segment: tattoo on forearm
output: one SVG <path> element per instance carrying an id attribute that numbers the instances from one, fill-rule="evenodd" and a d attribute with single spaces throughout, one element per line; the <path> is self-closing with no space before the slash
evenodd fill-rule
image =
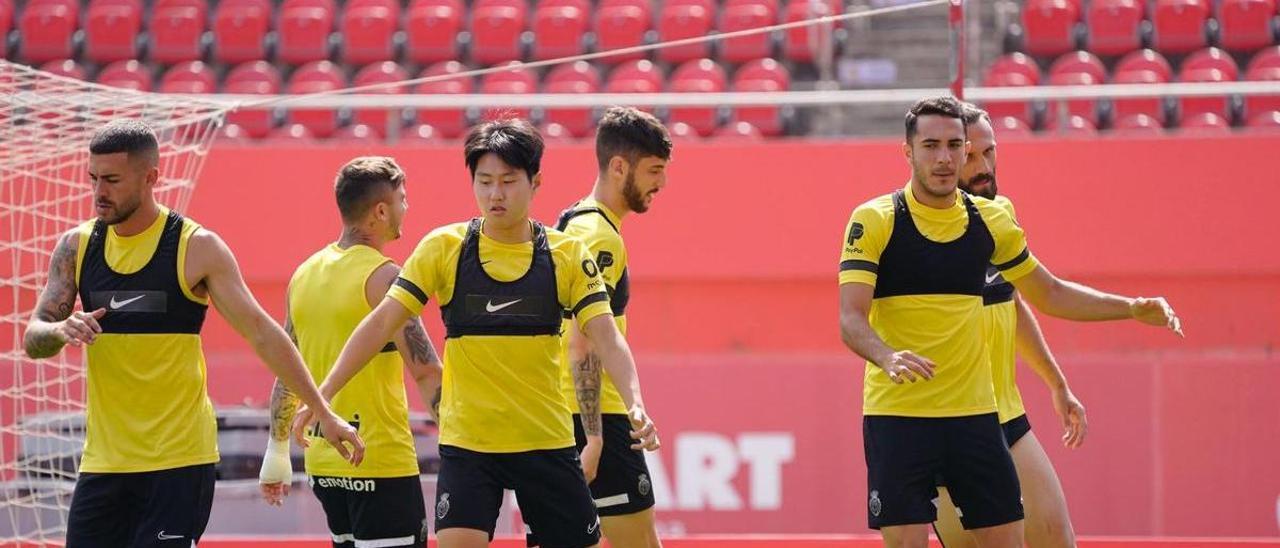
<path id="1" fill-rule="evenodd" d="M 289 438 L 290 427 L 297 409 L 299 400 L 284 384 L 281 380 L 276 379 L 273 388 L 270 401 L 271 418 L 270 431 L 271 437 L 278 441 L 285 441 Z"/>
<path id="2" fill-rule="evenodd" d="M 407 322 L 403 332 L 410 356 L 416 361 L 420 363 L 438 363 L 438 358 L 433 346 L 419 318 L 414 318 Z"/>
<path id="3" fill-rule="evenodd" d="M 78 242 L 78 234 L 68 233 L 60 239 L 51 257 L 48 282 L 39 299 L 31 319 L 40 322 L 59 322 L 68 318 L 72 313 L 76 300 L 77 282 L 75 278 L 75 265 Z M 24 347 L 29 355 L 39 358 L 53 356 L 65 345 L 55 329 L 42 326 L 46 328 L 28 328 L 24 338 Z"/>
<path id="4" fill-rule="evenodd" d="M 294 327 L 290 316 L 286 315 L 285 322 L 283 327 L 289 339 L 295 347 L 298 347 L 298 341 Z"/>
<path id="5" fill-rule="evenodd" d="M 602 435 L 602 429 L 600 407 L 601 361 L 594 353 L 589 353 L 573 364 L 577 371 L 574 377 L 576 390 L 584 432 L 588 435 Z"/>

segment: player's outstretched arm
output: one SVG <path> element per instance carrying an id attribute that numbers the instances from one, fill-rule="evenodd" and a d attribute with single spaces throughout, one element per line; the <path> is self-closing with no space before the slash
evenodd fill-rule
<path id="1" fill-rule="evenodd" d="M 599 461 L 603 448 L 603 437 L 601 403 L 602 368 L 600 358 L 592 352 L 588 340 L 575 324 L 567 330 L 569 366 L 573 377 L 577 402 L 579 406 L 581 421 L 587 442 L 580 455 L 584 473 L 589 484 L 596 477 Z"/>
<path id="2" fill-rule="evenodd" d="M 268 442 L 260 471 L 259 483 L 261 492 L 268 503 L 275 506 L 282 506 L 284 500 L 289 494 L 293 474 L 289 442 L 290 427 L 298 406 L 298 399 L 277 377 L 273 384 L 270 400 L 269 413 L 271 418 Z M 298 343 L 289 311 L 288 296 L 286 295 L 286 312 L 284 329 L 291 342 L 296 348 Z"/>
<path id="3" fill-rule="evenodd" d="M 1084 407 L 1072 392 L 1063 372 L 1056 361 L 1045 340 L 1036 318 L 1026 303 L 1015 295 L 1015 305 L 1017 313 L 1015 336 L 1015 344 L 1017 353 L 1041 379 L 1049 389 L 1052 395 L 1054 407 L 1063 423 L 1064 430 L 1063 441 L 1064 445 L 1070 448 L 1079 447 L 1083 443 L 1087 430 L 1087 421 Z"/>
<path id="4" fill-rule="evenodd" d="M 362 459 L 364 447 L 354 428 L 333 413 L 314 384 L 299 353 L 283 330 L 261 307 L 245 284 L 234 256 L 228 246 L 213 232 L 201 230 L 190 236 L 188 262 L 195 272 L 198 280 L 206 286 L 213 304 L 233 328 L 247 341 L 275 375 L 309 408 L 321 410 L 319 416 L 322 433 L 343 457 L 357 465 Z M 354 448 L 348 449 L 344 443 L 350 443 Z"/>
<path id="5" fill-rule="evenodd" d="M 92 312 L 73 311 L 77 296 L 77 285 L 75 267 L 79 236 L 77 232 L 73 230 L 66 233 L 59 239 L 51 258 L 48 282 L 37 303 L 24 334 L 24 348 L 27 355 L 35 360 L 54 356 L 67 344 L 78 346 L 91 343 L 102 330 L 97 321 L 105 315 L 106 309 L 99 309 Z"/>
<path id="6" fill-rule="evenodd" d="M 393 340 L 419 392 L 423 402 L 428 405 L 433 418 L 438 422 L 443 370 L 441 361 L 420 319 L 411 315 L 401 329 L 395 331 Z M 382 302 L 400 272 L 400 268 L 391 262 L 386 262 L 372 274 L 366 284 L 366 300 L 375 307 Z"/>
<path id="7" fill-rule="evenodd" d="M 629 411 L 634 430 L 632 436 L 639 441 L 631 447 L 635 449 L 657 450 L 660 446 L 656 427 L 646 412 L 633 356 L 626 341 L 618 329 L 611 314 L 601 314 L 587 321 L 581 328 L 595 354 L 600 359 L 603 369 L 608 372 Z"/>
<path id="8" fill-rule="evenodd" d="M 1038 310 L 1052 316 L 1075 321 L 1097 321 L 1133 319 L 1146 324 L 1165 327 L 1182 336 L 1181 322 L 1164 298 L 1131 298 L 1107 293 L 1073 282 L 1057 278 L 1042 264 L 1030 273 L 1011 281 L 1024 298 Z"/>
<path id="9" fill-rule="evenodd" d="M 842 340 L 849 349 L 883 369 L 893 382 L 900 384 L 906 381 L 927 380 L 932 378 L 935 366 L 933 362 L 910 351 L 896 351 L 885 343 L 869 324 L 868 318 L 874 293 L 874 286 L 864 283 L 853 282 L 840 284 L 840 296 L 841 300 L 840 323 Z"/>

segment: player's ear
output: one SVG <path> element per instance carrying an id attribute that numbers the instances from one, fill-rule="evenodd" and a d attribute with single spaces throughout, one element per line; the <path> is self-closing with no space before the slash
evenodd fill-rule
<path id="1" fill-rule="evenodd" d="M 629 166 L 627 160 L 623 157 L 619 155 L 611 157 L 609 164 L 609 172 L 620 178 L 624 178 L 627 174 L 627 169 Z"/>
<path id="2" fill-rule="evenodd" d="M 904 141 L 902 144 L 902 147 L 904 155 L 907 160 L 912 160 L 912 148 L 909 142 Z"/>
<path id="3" fill-rule="evenodd" d="M 530 181 L 532 190 L 535 195 L 541 184 L 541 172 L 533 175 Z"/>
<path id="4" fill-rule="evenodd" d="M 159 173 L 158 167 L 153 166 L 148 169 L 146 180 L 148 187 L 154 187 L 158 183 L 158 179 Z"/>

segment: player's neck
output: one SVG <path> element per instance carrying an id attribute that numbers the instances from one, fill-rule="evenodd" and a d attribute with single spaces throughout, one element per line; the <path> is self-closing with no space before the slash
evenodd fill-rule
<path id="1" fill-rule="evenodd" d="M 528 242 L 533 239 L 533 232 L 532 227 L 527 217 L 519 222 L 506 225 L 486 220 L 482 226 L 482 233 L 489 238 L 503 244 L 516 244 Z"/>
<path id="2" fill-rule="evenodd" d="M 125 237 L 134 236 L 141 233 L 153 225 L 160 214 L 160 207 L 153 201 L 147 201 L 141 205 L 125 220 L 112 226 L 115 235 Z"/>
<path id="3" fill-rule="evenodd" d="M 622 194 L 621 190 L 598 178 L 594 186 L 592 194 L 592 198 L 607 208 L 620 219 L 621 219 L 631 212 L 628 206 L 625 198 Z"/>
<path id="4" fill-rule="evenodd" d="M 364 245 L 380 251 L 385 243 L 382 238 L 377 237 L 367 231 L 363 230 L 358 227 L 345 226 L 338 242 L 338 246 L 343 249 L 347 249 L 356 245 Z"/>
<path id="5" fill-rule="evenodd" d="M 944 197 L 936 196 L 925 189 L 923 184 L 913 179 L 910 186 L 911 193 L 916 202 L 927 207 L 935 209 L 949 209 L 955 205 L 958 193 L 954 192 Z"/>

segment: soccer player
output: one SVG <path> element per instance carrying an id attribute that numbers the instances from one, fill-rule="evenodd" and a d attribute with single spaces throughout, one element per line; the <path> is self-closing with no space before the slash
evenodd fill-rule
<path id="1" fill-rule="evenodd" d="M 630 423 L 623 400 L 611 382 L 603 382 L 599 356 L 589 349 L 586 340 L 571 322 L 565 322 L 566 357 L 560 387 L 573 413 L 576 442 L 606 537 L 614 548 L 647 548 L 660 546 L 652 508 L 655 502 L 649 473 L 643 454 L 631 448 Z M 608 108 L 597 126 L 596 153 L 599 171 L 591 194 L 562 212 L 556 228 L 582 241 L 596 262 L 607 289 L 614 318 L 620 332 L 626 333 L 625 311 L 629 300 L 628 255 L 620 232 L 623 218 L 630 213 L 645 213 L 650 207 L 655 194 L 666 186 L 666 168 L 673 146 L 666 128 L 652 115 L 630 107 Z"/>
<path id="2" fill-rule="evenodd" d="M 97 130 L 89 146 L 89 170 L 97 217 L 62 235 L 52 255 L 49 279 L 24 334 L 25 352 L 34 359 L 55 356 L 66 344 L 84 348 L 87 356 L 86 438 L 68 519 L 67 546 L 71 548 L 194 545 L 207 525 L 214 492 L 215 466 L 219 459 L 215 413 L 206 391 L 206 367 L 199 336 L 210 300 L 282 381 L 303 401 L 319 410 L 321 429 L 336 451 L 354 464 L 362 459 L 363 447 L 355 430 L 331 411 L 308 376 L 304 364 L 282 329 L 264 312 L 245 285 L 232 252 L 216 234 L 155 202 L 153 191 L 158 179 L 159 148 L 155 133 L 141 121 L 119 119 Z M 78 295 L 83 310 L 73 311 Z"/>
<path id="3" fill-rule="evenodd" d="M 337 393 L 408 319 L 421 313 L 429 297 L 439 301 L 446 330 L 443 389 L 440 411 L 440 467 L 435 508 L 437 539 L 442 548 L 484 547 L 492 537 L 505 489 L 513 489 L 531 533 L 531 544 L 552 547 L 584 547 L 597 545 L 600 525 L 575 447 L 571 415 L 559 388 L 562 312 L 568 309 L 616 385 L 631 418 L 637 448 L 658 449 L 656 429 L 646 414 L 631 353 L 613 320 L 604 283 L 593 259 L 580 241 L 529 220 L 529 205 L 541 182 L 542 137 L 526 120 L 511 119 L 482 123 L 468 134 L 463 152 L 481 217 L 435 229 L 420 241 L 387 296 L 355 330 L 320 389 L 326 397 Z M 301 411 L 294 425 L 295 437 L 309 423 L 308 411 Z"/>
<path id="4" fill-rule="evenodd" d="M 306 449 L 305 464 L 314 493 L 325 510 L 334 548 L 425 546 L 427 525 L 414 440 L 409 423 L 403 371 L 407 366 L 423 399 L 434 411 L 440 390 L 441 366 L 419 318 L 410 319 L 366 366 L 331 401 L 334 411 L 357 428 L 366 444 L 367 457 L 358 468 L 345 461 L 330 447 L 315 443 Z M 400 270 L 382 251 L 387 243 L 399 238 L 407 204 L 405 174 L 391 157 L 357 157 L 343 166 L 335 181 L 335 196 L 344 227 L 339 240 L 320 249 L 297 268 L 288 286 L 285 328 L 301 352 L 314 380 L 322 382 L 355 327 L 384 297 Z M 292 475 L 288 437 L 298 400 L 278 381 L 271 396 L 271 433 L 260 476 L 261 489 L 268 502 L 279 506 L 287 494 Z"/>
<path id="5" fill-rule="evenodd" d="M 983 314 L 988 327 L 987 337 L 998 415 L 1019 477 L 1025 513 L 1024 536 L 1027 544 L 1035 548 L 1076 546 L 1063 490 L 1052 465 L 1030 426 L 1015 379 L 1015 353 L 1021 355 L 1051 391 L 1055 409 L 1064 425 L 1063 444 L 1074 449 L 1083 443 L 1087 427 L 1084 407 L 1069 388 L 1066 378 L 1047 346 L 1034 315 L 994 267 L 989 267 L 983 292 Z M 961 169 L 959 187 L 966 192 L 992 200 L 1003 207 L 1016 219 L 1012 202 L 998 193 L 996 173 L 996 140 L 988 113 L 966 102 L 962 112 L 971 148 Z M 935 525 L 939 537 L 948 548 L 975 546 L 974 539 L 962 529 L 953 503 L 945 489 L 940 489 L 938 520 Z"/>
<path id="6" fill-rule="evenodd" d="M 927 547 L 929 524 L 935 521 L 936 477 L 942 475 L 961 513 L 961 523 L 982 547 L 1012 547 L 1021 545 L 1023 511 L 1017 475 L 999 424 L 982 317 L 982 297 L 988 265 L 993 265 L 1036 308 L 1051 315 L 1080 320 L 1134 319 L 1180 332 L 1180 322 L 1164 299 L 1132 299 L 1109 295 L 1056 278 L 1030 254 L 1022 231 L 1005 209 L 994 202 L 958 191 L 958 176 L 968 149 L 960 103 L 949 96 L 919 100 L 906 114 L 904 152 L 913 173 L 905 188 L 861 204 L 853 213 L 845 233 L 840 275 L 841 329 L 845 344 L 868 361 L 864 374 L 864 446 L 868 471 L 869 526 L 880 530 L 887 546 Z"/>

